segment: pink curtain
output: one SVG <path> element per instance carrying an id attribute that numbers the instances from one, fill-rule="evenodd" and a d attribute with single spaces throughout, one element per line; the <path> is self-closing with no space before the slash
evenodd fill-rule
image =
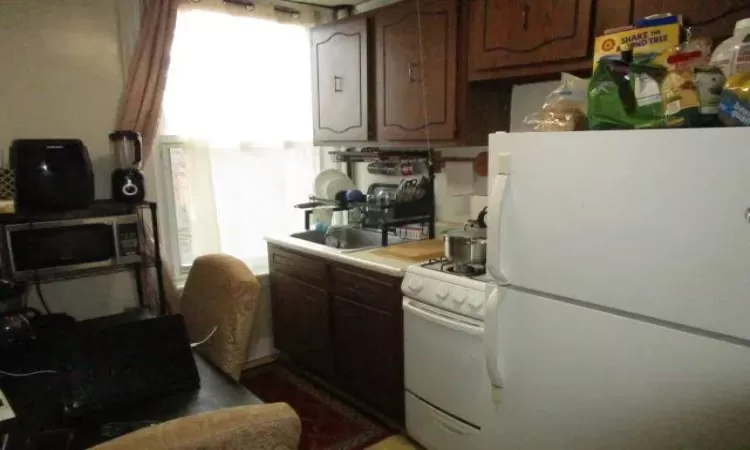
<path id="1" fill-rule="evenodd" d="M 130 64 L 126 89 L 122 98 L 117 118 L 118 129 L 135 130 L 142 134 L 144 141 L 144 159 L 149 159 L 160 116 L 163 97 L 169 65 L 169 57 L 173 39 L 179 0 L 151 0 L 144 2 L 141 29 L 135 53 Z"/>
<path id="2" fill-rule="evenodd" d="M 127 84 L 122 97 L 117 117 L 117 128 L 123 130 L 132 130 L 140 132 L 143 137 L 143 158 L 145 162 L 150 158 L 161 112 L 163 97 L 169 65 L 169 59 L 180 0 L 143 0 L 142 23 L 135 53 L 130 63 Z M 178 308 L 178 297 L 169 268 L 165 262 L 162 272 L 164 278 L 165 294 L 168 309 L 175 312 Z M 146 284 L 146 293 L 150 299 L 157 295 L 155 278 L 151 270 L 141 275 Z M 147 227 L 144 231 L 148 247 L 147 252 L 153 254 L 154 246 L 153 231 Z"/>

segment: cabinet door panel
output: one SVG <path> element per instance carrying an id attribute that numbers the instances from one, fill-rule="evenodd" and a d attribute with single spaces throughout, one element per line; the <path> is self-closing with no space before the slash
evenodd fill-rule
<path id="1" fill-rule="evenodd" d="M 323 288 L 326 288 L 327 271 L 327 264 L 322 260 L 292 252 L 273 246 L 269 246 L 269 266 L 272 272 L 280 272 L 309 284 Z"/>
<path id="2" fill-rule="evenodd" d="M 449 140 L 455 137 L 456 42 L 457 24 L 457 5 L 455 0 L 436 0 L 422 3 L 418 12 L 414 2 L 406 2 L 387 8 L 375 15 L 377 83 L 377 131 L 379 140 L 423 140 L 427 138 Z"/>
<path id="3" fill-rule="evenodd" d="M 271 273 L 271 298 L 275 346 L 292 359 L 296 363 L 312 371 L 321 374 L 332 374 L 332 353 L 330 341 L 329 314 L 329 304 L 327 292 L 279 273 Z"/>
<path id="4" fill-rule="evenodd" d="M 486 70 L 567 60 L 586 57 L 590 53 L 591 41 L 591 30 L 592 0 L 547 0 L 543 2 L 528 0 L 478 0 L 472 3 L 470 10 L 470 70 Z"/>
<path id="5" fill-rule="evenodd" d="M 401 316 L 383 312 L 341 297 L 333 297 L 333 323 L 336 372 L 342 388 L 354 396 L 363 399 L 394 420 L 401 421 L 403 417 L 403 356 L 402 321 Z"/>
<path id="6" fill-rule="evenodd" d="M 736 21 L 748 17 L 750 13 L 750 0 L 719 0 L 703 1 L 665 0 L 635 0 L 634 9 L 634 18 L 638 19 L 653 14 L 668 12 L 681 13 L 691 27 L 694 36 L 709 36 L 713 38 L 724 38 L 732 35 L 734 27 Z"/>
<path id="7" fill-rule="evenodd" d="M 316 141 L 334 140 L 368 140 L 367 61 L 367 22 L 365 18 L 356 21 L 313 29 L 311 33 L 312 42 L 314 129 L 314 137 Z"/>
<path id="8" fill-rule="evenodd" d="M 399 314 L 401 310 L 401 304 L 400 279 L 355 269 L 350 266 L 334 266 L 331 271 L 333 293 L 371 307 L 395 314 Z"/>

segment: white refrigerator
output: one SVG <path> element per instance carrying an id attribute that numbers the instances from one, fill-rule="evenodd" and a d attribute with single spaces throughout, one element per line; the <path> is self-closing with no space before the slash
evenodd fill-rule
<path id="1" fill-rule="evenodd" d="M 488 373 L 482 426 L 483 446 L 488 449 L 750 449 L 750 128 L 548 133 L 498 133 L 490 136 L 490 159 L 487 267 L 496 283 L 487 289 L 483 346 Z"/>

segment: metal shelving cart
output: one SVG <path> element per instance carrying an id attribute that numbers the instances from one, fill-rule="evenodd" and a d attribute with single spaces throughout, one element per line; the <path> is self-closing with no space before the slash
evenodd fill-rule
<path id="1" fill-rule="evenodd" d="M 4 214 L 0 215 L 0 253 L 2 257 L 1 270 L 4 279 L 29 283 L 42 283 L 81 278 L 126 271 L 133 272 L 138 295 L 139 308 L 148 308 L 160 314 L 166 314 L 166 308 L 164 282 L 162 270 L 163 262 L 159 251 L 160 245 L 157 216 L 157 205 L 153 202 L 145 202 L 134 204 L 117 203 L 111 200 L 97 200 L 87 209 L 39 213 L 26 213 Z M 64 266 L 48 271 L 39 271 L 30 278 L 15 276 L 11 268 L 11 256 L 8 229 L 23 227 L 30 230 L 45 223 L 58 222 L 62 224 L 68 221 L 77 223 L 109 217 L 132 216 L 137 215 L 140 258 L 127 263 L 117 264 L 93 264 L 85 268 Z M 155 292 L 150 292 L 144 276 L 153 276 L 156 286 Z M 153 248 L 147 241 L 146 228 L 152 231 Z"/>

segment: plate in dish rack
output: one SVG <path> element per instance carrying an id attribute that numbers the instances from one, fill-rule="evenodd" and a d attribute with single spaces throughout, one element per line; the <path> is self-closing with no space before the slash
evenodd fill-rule
<path id="1" fill-rule="evenodd" d="M 337 192 L 344 190 L 356 189 L 354 182 L 341 171 L 336 169 L 328 169 L 319 173 L 316 177 L 314 182 L 313 191 L 316 197 L 334 200 Z"/>

